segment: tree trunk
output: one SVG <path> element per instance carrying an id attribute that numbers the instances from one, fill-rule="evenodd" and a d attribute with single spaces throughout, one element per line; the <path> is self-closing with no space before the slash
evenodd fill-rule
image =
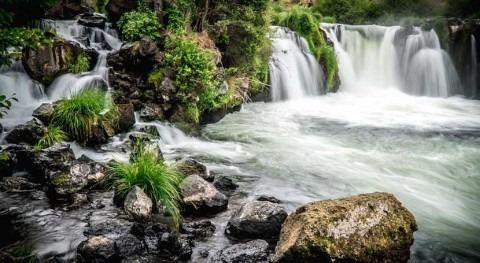
<path id="1" fill-rule="evenodd" d="M 163 26 L 163 1 L 161 0 L 153 0 L 154 7 L 157 18 L 158 23 Z"/>

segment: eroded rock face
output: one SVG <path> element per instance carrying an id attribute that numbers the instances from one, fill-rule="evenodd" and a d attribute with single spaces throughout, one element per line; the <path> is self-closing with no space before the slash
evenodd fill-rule
<path id="1" fill-rule="evenodd" d="M 7 142 L 15 144 L 26 143 L 30 145 L 35 145 L 42 137 L 45 133 L 45 127 L 41 124 L 35 119 L 33 119 L 25 124 L 19 125 L 12 130 L 5 138 Z"/>
<path id="2" fill-rule="evenodd" d="M 243 244 L 236 244 L 221 250 L 213 257 L 212 262 L 215 263 L 255 263 L 268 262 L 268 248 L 269 244 L 263 240 L 254 240 Z"/>
<path id="3" fill-rule="evenodd" d="M 77 249 L 77 259 L 76 257 L 78 263 L 112 263 L 121 261 L 116 243 L 112 240 L 103 236 L 96 236 L 88 239 L 80 243 Z"/>
<path id="4" fill-rule="evenodd" d="M 228 205 L 228 200 L 226 196 L 220 192 L 210 183 L 206 181 L 197 175 L 190 175 L 181 183 L 180 187 L 183 198 L 183 202 L 185 203 L 185 214 L 212 214 L 220 212 L 226 210 Z"/>
<path id="5" fill-rule="evenodd" d="M 125 199 L 124 204 L 124 209 L 127 214 L 131 216 L 136 220 L 143 222 L 147 222 L 150 220 L 153 206 L 152 200 L 150 199 L 140 187 L 136 186 L 131 190 L 130 190 Z"/>
<path id="6" fill-rule="evenodd" d="M 283 225 L 281 234 L 272 261 L 277 262 L 393 262 L 407 262 L 410 256 L 410 247 L 413 243 L 413 232 L 418 229 L 414 217 L 393 195 L 385 193 L 372 193 L 340 199 L 315 202 L 305 205 L 289 216 Z"/>
<path id="7" fill-rule="evenodd" d="M 106 18 L 102 16 L 94 14 L 82 14 L 78 20 L 78 23 L 85 26 L 90 27 L 96 27 L 102 29 L 105 27 Z"/>
<path id="8" fill-rule="evenodd" d="M 225 233 L 230 236 L 237 239 L 250 239 L 261 238 L 270 241 L 274 241 L 278 240 L 282 224 L 288 215 L 282 206 L 270 202 L 254 201 L 244 205 L 237 211 L 233 214 L 226 227 Z"/>

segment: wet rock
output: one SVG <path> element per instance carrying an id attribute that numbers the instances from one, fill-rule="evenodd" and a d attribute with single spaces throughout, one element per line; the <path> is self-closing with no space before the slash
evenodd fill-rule
<path id="1" fill-rule="evenodd" d="M 238 188 L 238 184 L 235 183 L 231 178 L 224 176 L 220 176 L 215 180 L 214 185 L 219 191 L 226 195 L 229 195 Z"/>
<path id="2" fill-rule="evenodd" d="M 131 230 L 132 223 L 126 220 L 116 218 L 118 219 L 110 219 L 100 223 L 91 225 L 87 228 L 84 234 L 89 237 L 101 235 L 113 239 L 115 239 L 125 234 L 130 233 L 130 228 Z"/>
<path id="3" fill-rule="evenodd" d="M 159 134 L 157 129 L 156 126 L 152 125 L 148 125 L 148 126 L 143 127 L 138 130 L 141 132 L 143 132 L 156 138 L 160 137 L 160 134 Z"/>
<path id="4" fill-rule="evenodd" d="M 159 255 L 162 257 L 168 257 L 171 261 L 177 262 L 180 260 L 189 260 L 193 252 L 192 248 L 194 245 L 192 241 L 187 236 L 179 235 L 174 231 L 170 233 L 164 233 L 160 239 L 159 238 L 158 247 Z"/>
<path id="5" fill-rule="evenodd" d="M 142 222 L 147 222 L 150 220 L 153 206 L 152 201 L 145 193 L 140 187 L 136 186 L 130 190 L 125 199 L 124 204 L 124 209 L 127 214 L 131 216 L 136 220 Z"/>
<path id="6" fill-rule="evenodd" d="M 89 165 L 82 163 L 72 164 L 68 171 L 56 171 L 49 174 L 49 179 L 48 184 L 50 189 L 57 195 L 64 196 L 76 193 L 77 192 L 87 186 L 88 182 L 87 176 L 90 174 L 90 169 Z"/>
<path id="7" fill-rule="evenodd" d="M 156 120 L 161 121 L 165 120 L 165 115 L 163 110 L 160 106 L 155 104 L 149 103 L 150 104 L 146 104 L 144 108 L 140 111 L 139 115 L 142 120 L 147 122 L 154 121 Z"/>
<path id="8" fill-rule="evenodd" d="M 278 204 L 283 203 L 280 200 L 275 197 L 271 196 L 262 195 L 256 199 L 258 200 L 256 201 L 265 201 Z"/>
<path id="9" fill-rule="evenodd" d="M 12 192 L 29 190 L 33 190 L 38 189 L 41 185 L 35 183 L 31 181 L 24 177 L 18 176 L 14 176 L 12 177 L 5 177 L 0 179 L 0 191 Z"/>
<path id="10" fill-rule="evenodd" d="M 347 262 L 407 262 L 410 256 L 410 247 L 413 243 L 413 233 L 417 228 L 414 217 L 393 195 L 385 193 L 373 193 L 333 200 L 328 200 L 310 203 L 299 208 L 287 218 L 282 228 L 281 236 L 272 259 L 273 262 L 317 262 L 321 261 L 330 262 L 338 261 Z"/>
<path id="11" fill-rule="evenodd" d="M 129 130 L 135 123 L 136 121 L 135 122 L 134 108 L 132 104 L 118 104 L 117 107 L 118 107 L 119 115 L 118 121 L 119 122 L 114 125 L 116 133 L 125 132 Z"/>
<path id="12" fill-rule="evenodd" d="M 87 146 L 92 147 L 94 148 L 99 146 L 108 142 L 109 137 L 113 136 L 112 132 L 113 133 L 114 133 L 112 127 L 109 123 L 99 123 L 97 124 L 92 126 L 92 135 L 90 138 L 89 137 L 85 143 Z"/>
<path id="13" fill-rule="evenodd" d="M 79 263 L 109 263 L 120 262 L 120 258 L 118 248 L 115 242 L 112 240 L 103 236 L 97 236 L 88 239 L 80 243 L 77 249 L 77 256 L 76 261 Z"/>
<path id="14" fill-rule="evenodd" d="M 214 174 L 209 171 L 206 166 L 195 160 L 190 158 L 185 159 L 187 160 L 181 161 L 180 165 L 179 166 L 180 171 L 186 176 L 192 175 L 195 174 L 201 177 L 208 182 L 213 182 L 215 177 Z"/>
<path id="15" fill-rule="evenodd" d="M 200 124 L 206 124 L 219 122 L 221 120 L 228 114 L 240 111 L 241 107 L 241 105 L 237 105 L 239 106 L 229 107 L 222 107 L 216 110 L 210 111 L 205 111 L 200 117 Z"/>
<path id="16" fill-rule="evenodd" d="M 134 137 L 131 134 L 130 138 L 132 141 L 133 147 L 132 151 L 130 155 L 130 160 L 135 160 L 136 157 L 142 152 L 150 154 L 152 154 L 158 161 L 163 162 L 164 158 L 160 147 L 158 142 L 154 141 L 150 141 L 149 137 L 144 136 L 140 136 Z"/>
<path id="17" fill-rule="evenodd" d="M 209 251 L 205 249 L 203 249 L 199 251 L 199 255 L 203 258 L 207 258 L 209 255 Z"/>
<path id="18" fill-rule="evenodd" d="M 82 25 L 89 27 L 96 27 L 104 30 L 106 19 L 105 17 L 93 14 L 82 14 L 78 20 L 78 22 L 81 26 Z"/>
<path id="19" fill-rule="evenodd" d="M 76 193 L 72 195 L 70 199 L 71 204 L 69 206 L 70 209 L 76 209 L 81 207 L 89 203 L 88 198 L 88 197 L 86 194 Z"/>
<path id="20" fill-rule="evenodd" d="M 155 224 L 144 230 L 144 231 L 141 236 L 142 236 L 145 242 L 146 248 L 148 253 L 153 254 L 157 254 L 158 252 L 158 242 L 164 233 L 168 233 L 168 228 L 166 225 L 160 224 Z"/>
<path id="21" fill-rule="evenodd" d="M 156 45 L 155 41 L 152 40 L 150 36 L 143 36 L 139 42 L 139 49 L 140 55 L 145 57 L 148 56 L 154 56 L 158 51 L 157 45 Z"/>
<path id="22" fill-rule="evenodd" d="M 180 232 L 184 234 L 188 234 L 196 238 L 197 239 L 204 239 L 204 238 L 213 236 L 214 233 L 216 229 L 215 225 L 209 220 L 200 220 L 202 221 L 198 221 L 189 223 L 185 223 L 181 225 Z"/>
<path id="23" fill-rule="evenodd" d="M 270 242 L 278 240 L 281 228 L 284 221 L 288 215 L 282 206 L 269 202 L 253 201 L 242 206 L 239 210 L 234 213 L 228 222 L 225 232 L 228 236 L 238 239 L 250 239 L 261 238 Z"/>
<path id="24" fill-rule="evenodd" d="M 47 45 L 43 45 L 36 49 L 26 48 L 23 53 L 23 57 L 22 61 L 26 71 L 32 78 L 44 84 L 49 84 L 58 76 L 68 72 L 68 63 L 78 54 L 84 52 L 78 44 L 76 44 L 63 40 L 58 40 L 51 46 Z"/>
<path id="25" fill-rule="evenodd" d="M 36 109 L 34 111 L 32 115 L 34 117 L 38 119 L 46 126 L 50 123 L 51 120 L 54 113 L 54 107 L 52 103 L 43 103 Z"/>
<path id="26" fill-rule="evenodd" d="M 12 130 L 5 138 L 7 142 L 15 144 L 26 143 L 30 145 L 34 145 L 42 138 L 45 133 L 45 127 L 41 124 L 35 119 L 33 119 L 25 124 L 19 125 Z"/>
<path id="27" fill-rule="evenodd" d="M 1 153 L 0 151 L 0 178 L 3 177 L 11 176 L 16 166 L 16 162 L 15 155 L 10 152 L 6 151 L 2 151 Z"/>
<path id="28" fill-rule="evenodd" d="M 220 192 L 210 183 L 206 181 L 197 175 L 190 175 L 181 183 L 180 187 L 183 198 L 183 201 L 185 205 L 185 214 L 194 214 L 198 215 L 207 214 L 212 214 L 220 212 L 226 210 L 228 205 L 228 199 L 225 195 Z"/>
<path id="29" fill-rule="evenodd" d="M 142 242 L 135 236 L 129 233 L 126 233 L 114 239 L 118 247 L 119 253 L 122 257 L 126 257 L 131 256 L 137 254 L 141 254 L 144 250 L 144 246 Z"/>
<path id="30" fill-rule="evenodd" d="M 269 244 L 263 240 L 255 240 L 242 244 L 236 244 L 221 250 L 212 258 L 212 263 L 258 263 L 262 262 L 267 263 L 268 261 L 268 248 Z"/>

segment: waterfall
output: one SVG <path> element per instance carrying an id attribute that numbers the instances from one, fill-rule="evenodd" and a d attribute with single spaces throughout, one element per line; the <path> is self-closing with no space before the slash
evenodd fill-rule
<path id="1" fill-rule="evenodd" d="M 471 78 L 472 94 L 473 96 L 477 96 L 478 90 L 477 84 L 478 72 L 477 50 L 477 48 L 476 40 L 473 34 L 472 33 L 471 38 L 471 55 L 472 59 L 471 64 Z"/>
<path id="2" fill-rule="evenodd" d="M 58 36 L 68 41 L 74 42 L 85 50 L 89 50 L 98 53 L 98 59 L 93 70 L 89 72 L 85 72 L 78 74 L 64 74 L 56 78 L 48 88 L 45 95 L 43 85 L 33 80 L 26 74 L 21 61 L 17 61 L 9 68 L 4 66 L 0 70 L 0 93 L 9 96 L 14 93 L 19 102 L 13 104 L 11 109 L 1 122 L 7 127 L 11 127 L 25 122 L 29 120 L 34 109 L 39 106 L 42 102 L 53 102 L 70 95 L 82 89 L 90 87 L 98 87 L 110 90 L 108 78 L 107 55 L 111 52 L 120 49 L 122 43 L 115 31 L 108 22 L 104 29 L 82 26 L 75 20 L 43 20 L 37 22 L 36 26 L 40 28 L 54 28 Z"/>
<path id="3" fill-rule="evenodd" d="M 334 42 L 339 62 L 341 85 L 342 90 L 355 90 L 395 88 L 409 94 L 423 96 L 446 97 L 461 93 L 459 78 L 452 61 L 447 53 L 441 49 L 439 38 L 434 30 L 425 31 L 418 27 L 402 27 L 398 26 L 386 27 L 373 25 L 357 26 L 330 24 L 321 24 L 322 28 L 326 31 L 328 36 Z"/>
<path id="4" fill-rule="evenodd" d="M 297 99 L 302 97 L 319 95 L 324 92 L 324 74 L 318 62 L 310 52 L 307 41 L 296 33 L 284 27 L 272 27 L 272 34 L 273 54 L 269 65 L 270 71 L 270 81 L 273 101 Z"/>

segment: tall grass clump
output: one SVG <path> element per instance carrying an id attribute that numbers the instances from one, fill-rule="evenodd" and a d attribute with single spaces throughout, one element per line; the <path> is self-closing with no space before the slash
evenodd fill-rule
<path id="1" fill-rule="evenodd" d="M 65 132 L 59 127 L 53 124 L 51 124 L 46 128 L 44 136 L 38 141 L 38 142 L 34 147 L 35 150 L 39 150 L 50 147 L 67 139 L 67 136 Z"/>
<path id="2" fill-rule="evenodd" d="M 103 120 L 114 118 L 104 111 L 109 107 L 110 101 L 105 92 L 95 89 L 85 89 L 74 94 L 68 99 L 61 100 L 56 107 L 53 115 L 52 122 L 60 127 L 69 135 L 71 139 L 77 140 L 81 142 L 86 142 L 92 135 L 93 127 Z"/>
<path id="3" fill-rule="evenodd" d="M 179 205 L 181 198 L 179 190 L 179 185 L 183 178 L 182 174 L 175 169 L 166 165 L 152 152 L 140 149 L 136 155 L 127 163 L 115 163 L 110 166 L 110 173 L 109 177 L 112 183 L 120 197 L 125 197 L 130 190 L 135 186 L 141 187 L 152 200 L 154 204 L 158 204 L 165 207 L 167 212 L 171 215 L 176 226 L 178 226 L 181 218 L 180 214 Z"/>
<path id="4" fill-rule="evenodd" d="M 88 71 L 90 67 L 90 58 L 83 52 L 79 52 L 75 57 L 75 58 L 70 61 L 67 62 L 67 68 L 69 73 L 77 74 Z"/>

